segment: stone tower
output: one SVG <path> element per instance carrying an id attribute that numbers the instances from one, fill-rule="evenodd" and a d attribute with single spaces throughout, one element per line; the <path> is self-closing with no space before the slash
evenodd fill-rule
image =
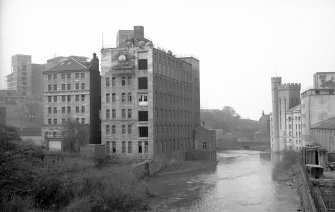
<path id="1" fill-rule="evenodd" d="M 272 96 L 272 116 L 273 126 L 273 130 L 271 146 L 273 152 L 278 152 L 279 150 L 279 123 L 278 104 L 278 88 L 280 84 L 281 86 L 281 77 L 273 77 L 271 78 Z"/>

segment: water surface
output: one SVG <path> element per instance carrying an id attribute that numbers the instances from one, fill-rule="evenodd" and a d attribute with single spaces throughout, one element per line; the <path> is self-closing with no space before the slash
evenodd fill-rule
<path id="1" fill-rule="evenodd" d="M 266 211 L 276 212 L 289 211 L 296 211 L 299 207 L 299 198 L 297 192 L 285 184 L 277 182 L 272 179 L 272 173 L 273 161 L 259 158 L 259 151 L 235 150 L 237 151 L 224 151 L 217 154 L 218 163 L 216 167 L 183 173 L 166 174 L 160 175 L 150 178 L 148 183 L 150 188 L 158 196 L 151 199 L 151 206 L 153 211 L 249 211 L 257 212 Z"/>

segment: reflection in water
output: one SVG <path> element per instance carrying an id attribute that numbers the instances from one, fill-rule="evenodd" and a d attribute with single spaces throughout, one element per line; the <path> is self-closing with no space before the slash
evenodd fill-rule
<path id="1" fill-rule="evenodd" d="M 274 181 L 271 176 L 273 163 L 269 160 L 261 159 L 258 151 L 238 151 L 225 151 L 218 154 L 218 163 L 215 169 L 204 170 L 185 173 L 161 175 L 151 178 L 148 182 L 152 191 L 159 195 L 151 200 L 151 204 L 153 211 L 254 211 L 296 211 L 299 206 L 299 199 L 296 191 L 287 186 Z"/>

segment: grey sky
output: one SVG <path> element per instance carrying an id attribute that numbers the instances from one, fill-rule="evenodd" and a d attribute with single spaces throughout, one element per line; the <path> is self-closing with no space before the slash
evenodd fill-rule
<path id="1" fill-rule="evenodd" d="M 177 54 L 194 54 L 200 59 L 201 79 L 201 104 L 203 108 L 222 108 L 226 105 L 233 106 L 242 117 L 258 119 L 263 109 L 267 113 L 271 111 L 271 96 L 270 77 L 276 75 L 282 77 L 284 82 L 301 82 L 303 89 L 312 86 L 312 74 L 319 71 L 335 71 L 335 0 L 228 0 L 186 1 L 139 0 L 117 1 L 110 0 L 102 1 L 28 0 L 0 0 L 0 50 L 0 88 L 5 87 L 4 76 L 10 72 L 10 59 L 13 54 L 31 54 L 33 63 L 45 63 L 47 59 L 57 56 L 81 55 L 90 57 L 94 51 L 100 55 L 102 31 L 104 35 L 104 44 L 115 46 L 117 29 L 132 29 L 135 24 L 145 26 L 145 34 L 157 44 Z"/>

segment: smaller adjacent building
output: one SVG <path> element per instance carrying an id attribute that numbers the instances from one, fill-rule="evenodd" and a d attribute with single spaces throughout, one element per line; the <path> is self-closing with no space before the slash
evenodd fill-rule
<path id="1" fill-rule="evenodd" d="M 254 135 L 254 141 L 257 142 L 269 142 L 270 144 L 270 115 L 266 114 L 265 115 L 263 110 L 262 115 L 259 120 L 259 129 Z"/>
<path id="2" fill-rule="evenodd" d="M 0 125 L 6 125 L 6 107 L 0 107 Z"/>
<path id="3" fill-rule="evenodd" d="M 193 141 L 194 139 L 194 150 L 190 150 L 186 152 L 186 160 L 203 160 L 207 161 L 216 162 L 216 131 L 212 129 L 209 129 L 209 127 L 202 125 L 200 125 L 195 128 Z"/>
<path id="4" fill-rule="evenodd" d="M 332 118 L 325 121 L 319 123 L 311 127 L 310 131 L 311 135 L 311 144 L 317 145 L 328 150 L 328 152 L 335 152 L 335 118 Z"/>

